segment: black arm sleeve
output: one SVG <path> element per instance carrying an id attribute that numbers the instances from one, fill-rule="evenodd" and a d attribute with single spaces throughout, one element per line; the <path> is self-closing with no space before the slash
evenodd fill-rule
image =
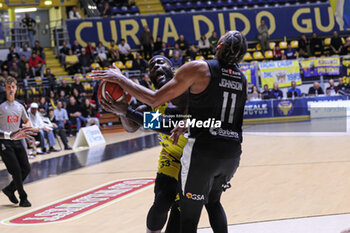
<path id="1" fill-rule="evenodd" d="M 126 117 L 132 120 L 138 124 L 142 126 L 143 124 L 143 113 L 140 112 L 133 109 L 129 107 L 127 110 Z M 170 126 L 172 127 L 167 128 L 163 128 L 161 123 L 161 128 L 159 129 L 152 129 L 157 132 L 162 133 L 169 135 L 171 135 L 171 130 L 174 129 L 173 125 Z M 166 125 L 170 125 L 169 122 L 169 118 L 167 117 L 160 116 L 160 120 L 161 122 L 165 121 Z"/>

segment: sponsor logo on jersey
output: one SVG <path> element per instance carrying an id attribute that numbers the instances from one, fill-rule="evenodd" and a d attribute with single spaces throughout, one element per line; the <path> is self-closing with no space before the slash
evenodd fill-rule
<path id="1" fill-rule="evenodd" d="M 219 84 L 220 87 L 223 87 L 232 89 L 242 91 L 242 83 L 231 80 L 223 79 L 221 79 L 221 82 Z"/>
<path id="2" fill-rule="evenodd" d="M 79 218 L 96 211 L 102 208 L 122 200 L 127 197 L 134 195 L 149 188 L 154 182 L 154 178 L 140 178 L 136 179 L 129 179 L 111 182 L 89 190 L 87 190 L 51 204 L 34 209 L 13 217 L 3 220 L 2 223 L 7 225 L 18 224 L 30 225 L 31 224 L 44 224 L 53 223 L 71 220 Z"/>
<path id="3" fill-rule="evenodd" d="M 17 123 L 19 119 L 19 116 L 8 116 L 7 119 L 7 123 Z"/>
<path id="4" fill-rule="evenodd" d="M 241 73 L 233 70 L 231 69 L 229 69 L 221 68 L 222 75 L 231 77 L 241 79 Z"/>
<path id="5" fill-rule="evenodd" d="M 209 131 L 213 136 L 219 136 L 232 138 L 237 139 L 239 139 L 239 133 L 236 132 L 228 129 L 216 128 L 210 128 Z"/>
<path id="6" fill-rule="evenodd" d="M 204 195 L 197 194 L 193 194 L 188 192 L 187 194 L 186 192 L 186 197 L 189 199 L 193 200 L 198 201 L 204 200 Z"/>

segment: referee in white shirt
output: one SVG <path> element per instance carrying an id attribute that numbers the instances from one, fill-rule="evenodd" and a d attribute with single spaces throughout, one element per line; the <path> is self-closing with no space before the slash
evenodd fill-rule
<path id="1" fill-rule="evenodd" d="M 20 139 L 25 137 L 33 139 L 30 135 L 33 135 L 33 129 L 29 128 L 20 129 L 21 120 L 29 127 L 30 125 L 29 119 L 24 107 L 19 102 L 15 101 L 15 95 L 17 88 L 17 83 L 15 79 L 10 77 L 5 80 L 5 88 L 7 101 L 6 101 L 0 105 L 0 155 L 8 171 L 12 175 L 13 181 L 1 191 L 9 198 L 11 202 L 17 204 L 18 200 L 15 195 L 15 191 L 17 190 L 20 198 L 20 206 L 25 207 L 30 207 L 31 203 L 27 200 L 27 195 L 23 187 L 23 182 L 29 173 L 30 171 L 30 166 L 25 148 Z"/>

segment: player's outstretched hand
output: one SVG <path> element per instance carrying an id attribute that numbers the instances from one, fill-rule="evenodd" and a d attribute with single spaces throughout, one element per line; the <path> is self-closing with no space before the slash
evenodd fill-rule
<path id="1" fill-rule="evenodd" d="M 187 131 L 187 127 L 185 126 L 182 127 L 178 125 L 179 126 L 176 126 L 172 131 L 171 129 L 171 134 L 170 138 L 174 140 L 173 143 L 173 145 L 177 145 L 179 138 L 179 137 Z"/>
<path id="2" fill-rule="evenodd" d="M 119 84 L 119 81 L 126 78 L 121 72 L 120 69 L 116 68 L 110 68 L 106 70 L 93 70 L 91 75 L 89 76 L 92 77 L 93 79 L 100 80 L 106 80 L 106 81 L 115 83 Z"/>
<path id="3" fill-rule="evenodd" d="M 33 136 L 37 135 L 34 128 L 30 127 L 27 127 L 20 129 L 11 133 L 10 138 L 13 140 L 19 140 L 25 138 L 27 138 L 31 140 L 34 140 Z"/>
<path id="4" fill-rule="evenodd" d="M 117 115 L 125 116 L 128 108 L 127 96 L 125 94 L 121 101 L 115 101 L 107 91 L 106 94 L 108 101 L 103 98 L 101 98 L 101 106 L 105 111 L 113 113 Z"/>

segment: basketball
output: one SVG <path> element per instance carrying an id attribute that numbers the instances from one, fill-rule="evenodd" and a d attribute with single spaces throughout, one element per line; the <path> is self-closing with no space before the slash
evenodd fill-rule
<path id="1" fill-rule="evenodd" d="M 124 91 L 118 84 L 110 82 L 104 81 L 106 80 L 102 80 L 99 87 L 98 92 L 98 97 L 100 102 L 101 102 L 101 98 L 108 101 L 110 100 L 106 94 L 107 91 L 111 97 L 116 101 L 122 101 L 124 97 L 125 93 L 127 95 L 128 103 L 129 103 L 131 99 L 131 95 L 128 94 L 124 92 Z"/>

